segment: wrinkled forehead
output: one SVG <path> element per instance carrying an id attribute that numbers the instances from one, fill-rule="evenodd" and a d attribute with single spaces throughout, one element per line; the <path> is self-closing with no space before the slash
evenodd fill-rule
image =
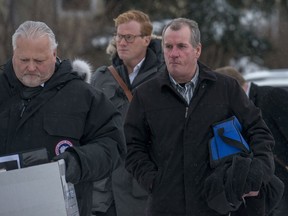
<path id="1" fill-rule="evenodd" d="M 163 36 L 163 40 L 164 44 L 167 43 L 191 43 L 191 32 L 189 28 L 188 27 L 184 27 L 176 30 L 173 29 L 168 27 L 165 32 Z"/>

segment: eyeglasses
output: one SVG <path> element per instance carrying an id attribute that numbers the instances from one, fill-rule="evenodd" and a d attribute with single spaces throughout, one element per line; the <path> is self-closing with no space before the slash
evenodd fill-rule
<path id="1" fill-rule="evenodd" d="M 125 35 L 117 34 L 115 35 L 115 39 L 118 43 L 119 42 L 124 38 L 127 43 L 132 43 L 134 42 L 136 37 L 143 37 L 143 35 L 137 35 L 127 34 Z"/>

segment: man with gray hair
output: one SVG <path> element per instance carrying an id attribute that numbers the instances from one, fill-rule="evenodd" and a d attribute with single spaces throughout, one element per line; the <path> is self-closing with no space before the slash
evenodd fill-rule
<path id="1" fill-rule="evenodd" d="M 125 151 L 124 138 L 120 114 L 105 96 L 83 80 L 79 73 L 83 72 L 81 66 L 73 64 L 68 60 L 61 61 L 57 56 L 57 45 L 54 34 L 50 28 L 43 22 L 26 21 L 16 30 L 12 38 L 13 56 L 2 68 L 0 72 L 0 154 L 5 155 L 40 148 L 46 148 L 50 161 L 64 159 L 66 166 L 66 181 L 74 184 L 79 208 L 80 216 L 90 216 L 92 201 L 92 182 L 108 177 L 119 162 Z"/>
<path id="2" fill-rule="evenodd" d="M 125 131 L 127 147 L 126 168 L 149 193 L 147 211 L 146 216 L 175 215 L 182 216 L 208 216 L 229 215 L 232 211 L 236 211 L 240 204 L 248 197 L 256 197 L 263 192 L 273 175 L 274 165 L 272 150 L 274 143 L 273 137 L 262 118 L 259 109 L 255 107 L 235 80 L 226 76 L 214 72 L 198 60 L 201 53 L 200 31 L 196 22 L 185 18 L 178 18 L 173 20 L 164 28 L 162 36 L 163 51 L 166 67 L 160 71 L 159 75 L 144 83 L 135 90 L 125 121 Z M 242 126 L 243 136 L 249 144 L 253 158 L 248 154 L 246 158 L 240 154 L 236 154 L 222 160 L 218 167 L 211 166 L 210 161 L 209 141 L 213 138 L 213 127 L 216 123 L 228 120 L 232 116 L 237 117 Z M 241 166 L 244 170 L 234 169 Z M 257 175 L 252 171 L 257 170 Z"/>

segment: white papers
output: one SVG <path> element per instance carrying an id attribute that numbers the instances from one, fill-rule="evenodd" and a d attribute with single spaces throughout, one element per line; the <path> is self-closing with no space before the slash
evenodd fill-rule
<path id="1" fill-rule="evenodd" d="M 0 157 L 0 172 L 2 172 L 15 169 L 19 169 L 20 167 L 20 162 L 19 155 L 17 154 L 12 155 L 4 156 Z"/>

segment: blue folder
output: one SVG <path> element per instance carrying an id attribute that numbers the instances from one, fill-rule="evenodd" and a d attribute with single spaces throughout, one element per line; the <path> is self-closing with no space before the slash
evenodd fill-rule
<path id="1" fill-rule="evenodd" d="M 241 133 L 242 127 L 236 116 L 232 116 L 232 117 L 220 122 L 213 124 L 213 129 L 214 137 L 210 140 L 209 144 L 210 158 L 210 167 L 216 167 L 220 163 L 233 155 L 241 153 L 248 154 L 250 153 L 250 148 L 249 146 L 243 137 Z"/>

